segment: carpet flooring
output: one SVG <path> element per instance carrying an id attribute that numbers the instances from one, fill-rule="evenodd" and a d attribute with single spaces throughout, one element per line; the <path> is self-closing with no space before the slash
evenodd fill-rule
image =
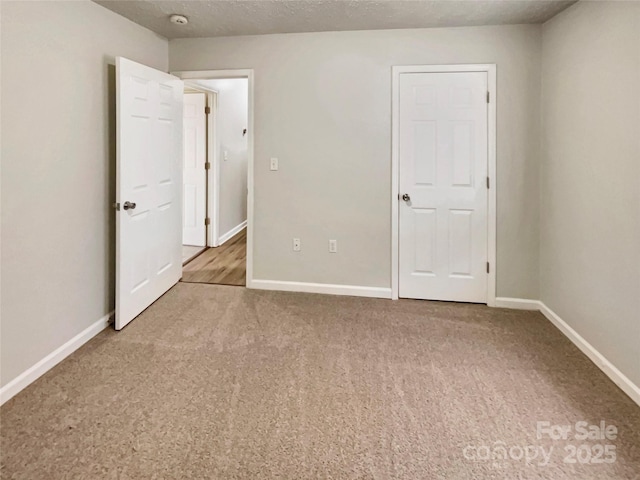
<path id="1" fill-rule="evenodd" d="M 484 306 L 405 300 L 400 301 L 260 291 L 234 287 L 179 283 L 121 332 L 106 330 L 0 408 L 1 478 L 14 479 L 426 479 L 640 479 L 640 409 L 539 313 L 488 308 Z M 570 426 L 579 421 L 616 425 L 617 434 L 614 440 L 589 440 L 537 438 L 537 422 Z M 597 446 L 611 445 L 606 463 L 564 463 L 580 445 L 588 445 L 579 458 L 604 459 Z M 488 449 L 500 454 L 499 445 L 508 448 L 506 457 L 486 458 Z M 538 448 L 554 449 L 545 465 Z"/>

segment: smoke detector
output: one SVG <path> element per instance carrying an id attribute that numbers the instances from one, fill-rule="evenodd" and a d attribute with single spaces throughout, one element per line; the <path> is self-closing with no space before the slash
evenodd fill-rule
<path id="1" fill-rule="evenodd" d="M 186 25 L 188 22 L 188 18 L 182 15 L 176 14 L 174 14 L 170 16 L 170 21 L 175 24 L 180 25 Z"/>

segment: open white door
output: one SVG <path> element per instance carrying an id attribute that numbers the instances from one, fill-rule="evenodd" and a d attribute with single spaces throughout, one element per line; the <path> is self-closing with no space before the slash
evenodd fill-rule
<path id="1" fill-rule="evenodd" d="M 181 172 L 182 156 L 183 82 L 176 77 L 119 57 L 116 61 L 117 93 L 116 254 L 116 329 L 121 329 L 170 288 L 179 281 L 182 271 L 182 176 Z"/>
<path id="2" fill-rule="evenodd" d="M 206 134 L 206 97 L 204 93 L 186 93 L 184 97 L 184 122 L 183 126 L 184 138 L 183 191 L 183 244 L 187 245 L 204 247 L 206 243 L 206 228 L 205 224 L 206 210 L 206 146 L 207 141 Z"/>

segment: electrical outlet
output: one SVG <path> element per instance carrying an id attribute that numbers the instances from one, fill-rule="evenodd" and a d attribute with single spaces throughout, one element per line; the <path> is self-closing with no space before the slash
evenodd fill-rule
<path id="1" fill-rule="evenodd" d="M 270 159 L 270 170 L 273 171 L 277 171 L 278 169 L 278 158 L 273 157 L 271 158 Z"/>
<path id="2" fill-rule="evenodd" d="M 329 252 L 332 253 L 337 253 L 337 240 L 329 240 Z"/>
<path id="3" fill-rule="evenodd" d="M 298 238 L 293 238 L 293 251 L 297 252 L 301 251 L 301 240 Z"/>

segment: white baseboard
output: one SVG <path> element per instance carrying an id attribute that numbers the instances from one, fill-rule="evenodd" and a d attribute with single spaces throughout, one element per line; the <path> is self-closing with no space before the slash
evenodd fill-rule
<path id="1" fill-rule="evenodd" d="M 113 311 L 93 324 L 45 357 L 34 365 L 12 380 L 0 389 L 0 406 L 17 394 L 71 354 L 108 326 L 113 313 Z"/>
<path id="2" fill-rule="evenodd" d="M 245 219 L 245 221 L 233 228 L 229 231 L 223 235 L 220 236 L 218 240 L 218 246 L 222 246 L 221 245 L 244 229 L 247 225 L 247 221 Z"/>
<path id="3" fill-rule="evenodd" d="M 606 358 L 569 325 L 554 312 L 542 302 L 540 302 L 540 312 L 550 321 L 570 340 L 601 370 L 621 389 L 637 404 L 640 406 L 640 387 L 636 385 L 627 377 L 621 372 Z"/>
<path id="4" fill-rule="evenodd" d="M 496 297 L 495 302 L 495 307 L 516 309 L 525 310 L 532 310 L 536 311 L 540 310 L 541 305 L 540 301 L 536 300 L 516 298 L 504 297 Z"/>
<path id="5" fill-rule="evenodd" d="M 247 288 L 266 290 L 312 293 L 368 297 L 391 299 L 391 288 L 372 287 L 332 284 L 312 283 L 283 281 L 261 280 L 254 279 L 247 282 Z"/>

